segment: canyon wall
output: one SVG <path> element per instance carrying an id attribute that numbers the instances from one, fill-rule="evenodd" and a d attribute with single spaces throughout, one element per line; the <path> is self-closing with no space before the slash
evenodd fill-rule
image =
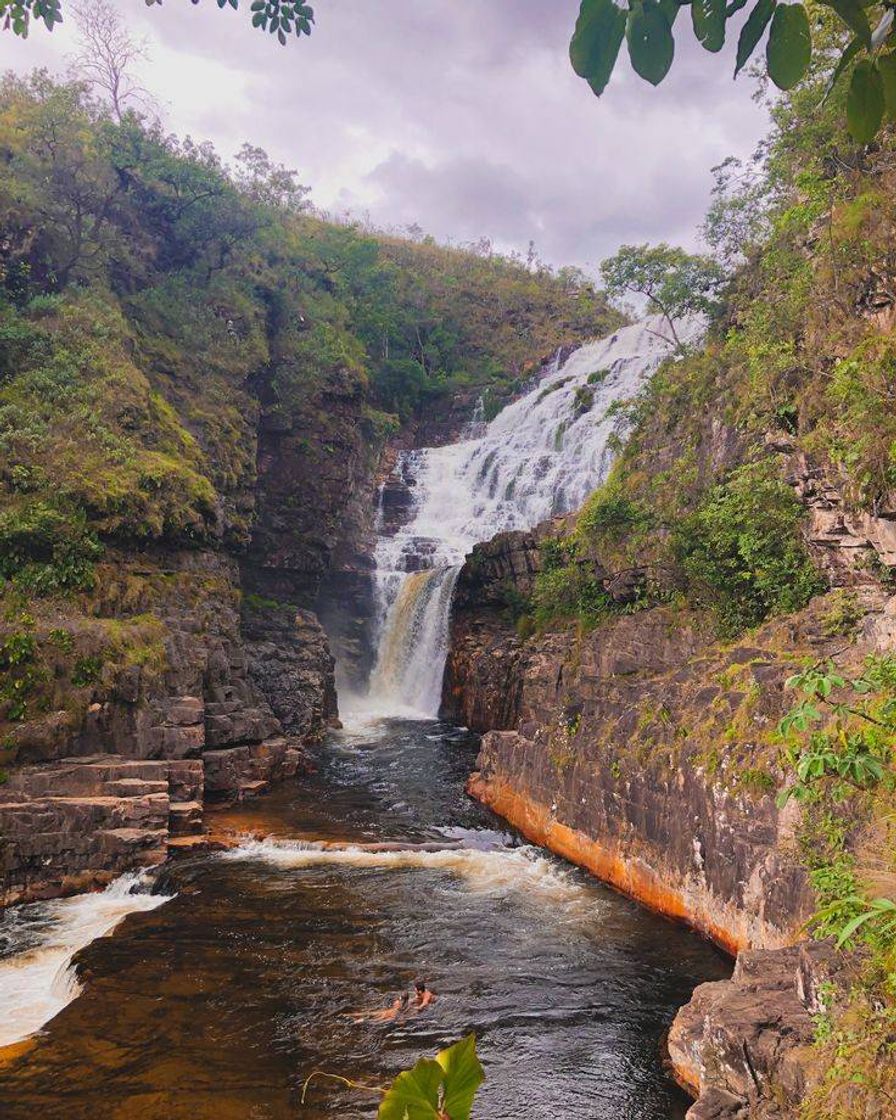
<path id="1" fill-rule="evenodd" d="M 794 849 L 792 809 L 780 813 L 775 804 L 770 763 L 750 740 L 753 727 L 773 727 L 781 709 L 784 680 L 801 651 L 823 652 L 826 644 L 814 615 L 786 623 L 788 658 L 782 662 L 783 623 L 774 624 L 743 645 L 720 650 L 706 637 L 700 617 L 683 609 L 657 608 L 624 615 L 584 635 L 561 630 L 522 640 L 499 605 L 510 580 L 523 592 L 539 562 L 533 534 L 507 534 L 476 550 L 460 577 L 445 684 L 444 713 L 485 734 L 471 792 L 534 839 L 593 871 L 600 877 L 669 916 L 685 920 L 729 950 L 783 945 L 791 941 L 811 911 L 811 897 Z"/>
<path id="2" fill-rule="evenodd" d="M 673 1030 L 672 1058 L 679 1079 L 702 1099 L 691 1115 L 695 1119 L 763 1116 L 773 1096 L 795 1108 L 809 1077 L 803 1052 L 813 1037 L 812 1015 L 819 1008 L 805 975 L 817 951 L 795 949 L 815 905 L 801 851 L 800 809 L 795 801 L 779 810 L 774 795 L 785 779 L 769 735 L 790 703 L 783 682 L 804 657 L 816 661 L 844 648 L 844 638 L 830 630 L 831 597 L 819 596 L 801 613 L 768 622 L 741 642 L 719 644 L 700 613 L 679 605 L 624 612 L 588 632 L 568 625 L 537 633 L 512 621 L 521 597 L 529 596 L 543 561 L 542 539 L 558 529 L 548 524 L 534 533 L 506 533 L 473 550 L 458 580 L 443 698 L 443 714 L 484 733 L 469 792 L 528 836 L 672 919 L 684 921 L 741 958 L 733 981 L 698 993 Z M 894 605 L 879 588 L 855 588 L 863 616 L 853 658 L 886 644 Z M 625 603 L 625 587 L 608 579 L 604 589 Z"/>
<path id="3" fill-rule="evenodd" d="M 352 386 L 335 376 L 322 381 L 318 396 L 302 399 L 303 409 L 277 425 L 270 419 L 263 393 L 240 438 L 257 452 L 257 471 L 240 480 L 220 513 L 217 537 L 201 547 L 107 548 L 97 566 L 94 588 L 26 619 L 4 640 L 10 650 L 17 641 L 33 659 L 27 717 L 12 723 L 0 751 L 6 781 L 0 784 L 0 906 L 99 886 L 124 871 L 156 863 L 172 852 L 205 843 L 205 806 L 255 796 L 308 765 L 307 749 L 338 721 L 333 658 L 325 632 L 314 612 L 323 580 L 354 545 L 358 506 L 370 507 L 379 445 L 360 429 L 361 400 Z M 235 520 L 229 509 L 253 520 L 247 548 L 228 528 Z M 313 428 L 310 412 L 329 419 Z"/>

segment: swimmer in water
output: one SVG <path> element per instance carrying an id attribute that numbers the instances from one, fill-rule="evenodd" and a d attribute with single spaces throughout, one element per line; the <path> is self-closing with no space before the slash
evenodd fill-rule
<path id="1" fill-rule="evenodd" d="M 349 1017 L 356 1022 L 381 1022 L 394 1021 L 408 1010 L 409 994 L 405 992 L 396 997 L 389 1008 L 383 1009 L 375 1009 L 349 1013 Z"/>
<path id="2" fill-rule="evenodd" d="M 415 983 L 415 999 L 414 1008 L 417 1010 L 423 1010 L 432 1004 L 437 997 L 434 992 L 427 988 L 426 981 L 422 979 L 418 979 Z"/>

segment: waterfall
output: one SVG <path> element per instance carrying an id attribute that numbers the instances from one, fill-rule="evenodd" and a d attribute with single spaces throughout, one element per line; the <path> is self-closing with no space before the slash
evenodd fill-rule
<path id="1" fill-rule="evenodd" d="M 442 679 L 448 644 L 450 603 L 461 564 L 454 564 L 410 573 L 398 585 L 394 600 L 388 607 L 382 629 L 376 664 L 371 677 L 370 693 L 382 702 L 386 700 L 390 713 L 399 714 L 436 715 L 440 704 Z"/>
<path id="2" fill-rule="evenodd" d="M 617 406 L 634 397 L 672 348 L 659 317 L 651 317 L 577 349 L 564 362 L 556 358 L 536 386 L 485 424 L 480 408 L 457 444 L 402 452 L 395 472 L 412 487 L 413 503 L 410 520 L 393 534 L 380 533 L 375 553 L 377 660 L 371 676 L 367 709 L 384 714 L 437 716 L 447 648 L 451 597 L 461 565 L 473 545 L 505 530 L 531 528 L 549 517 L 576 509 L 606 476 L 612 461 L 612 435 L 625 427 Z M 704 327 L 697 318 L 676 325 L 682 341 L 696 341 Z"/>

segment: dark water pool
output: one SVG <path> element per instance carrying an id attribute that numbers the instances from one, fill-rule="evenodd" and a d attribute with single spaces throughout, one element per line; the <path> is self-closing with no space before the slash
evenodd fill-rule
<path id="1" fill-rule="evenodd" d="M 462 792 L 477 749 L 473 738 L 439 724 L 395 721 L 364 733 L 338 735 L 322 750 L 319 773 L 231 815 L 229 822 L 269 837 L 230 854 L 189 859 L 164 872 L 158 888 L 178 896 L 154 911 L 129 915 L 112 936 L 95 941 L 77 959 L 85 990 L 48 1025 L 29 1051 L 0 1065 L 0 1116 L 7 1120 L 271 1120 L 370 1117 L 377 1098 L 320 1081 L 300 1104 L 302 1082 L 315 1067 L 377 1085 L 420 1057 L 475 1030 L 487 1076 L 474 1116 L 487 1120 L 682 1120 L 688 1102 L 662 1073 L 660 1037 L 696 982 L 728 975 L 729 963 L 707 943 L 614 894 L 583 874 L 527 847 Z M 440 997 L 431 1009 L 402 1023 L 357 1024 L 347 1014 L 355 1009 L 385 1006 L 422 973 Z M 294 843 L 300 839 L 361 843 L 395 841 L 384 851 L 319 851 Z"/>

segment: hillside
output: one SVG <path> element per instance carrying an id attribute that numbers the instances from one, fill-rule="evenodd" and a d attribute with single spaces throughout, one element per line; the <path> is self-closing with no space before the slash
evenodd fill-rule
<path id="1" fill-rule="evenodd" d="M 471 791 L 527 833 L 667 914 L 684 919 L 729 948 L 770 950 L 741 956 L 732 986 L 707 985 L 680 1018 L 670 1043 L 679 1077 L 703 1097 L 689 1116 L 857 1117 L 889 1115 L 896 1080 L 892 1060 L 896 927 L 893 921 L 893 742 L 896 671 L 892 648 L 892 579 L 896 555 L 894 384 L 893 133 L 861 149 L 842 131 L 839 93 L 820 110 L 827 74 L 822 73 L 777 104 L 762 166 L 718 194 L 708 232 L 744 252 L 704 348 L 664 367 L 625 411 L 631 430 L 609 478 L 575 518 L 479 546 L 459 579 L 444 702 L 452 718 L 487 731 Z M 809 930 L 819 943 L 787 956 Z"/>

